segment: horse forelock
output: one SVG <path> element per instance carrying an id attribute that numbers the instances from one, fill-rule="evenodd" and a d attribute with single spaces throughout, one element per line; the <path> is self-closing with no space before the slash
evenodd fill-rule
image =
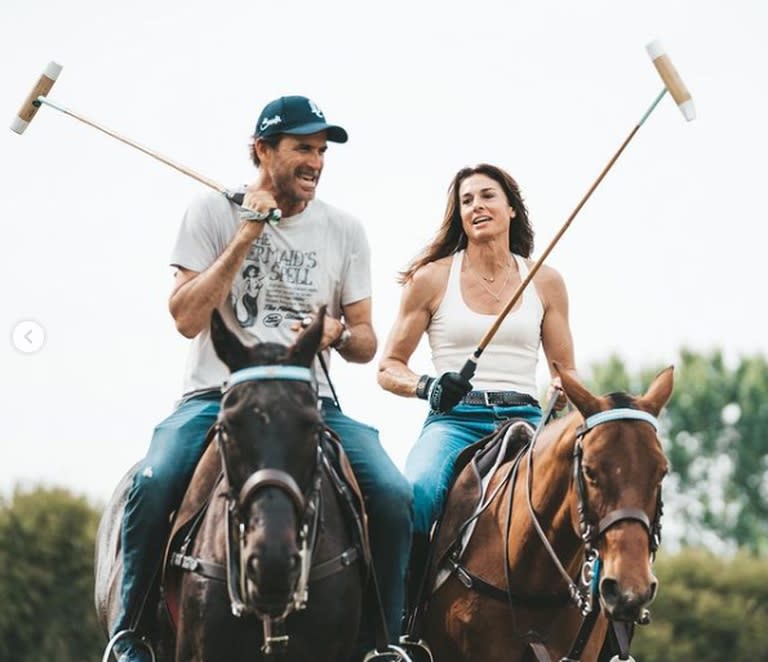
<path id="1" fill-rule="evenodd" d="M 609 408 L 632 408 L 636 409 L 638 408 L 635 397 L 625 392 L 612 392 L 603 397 L 609 402 Z"/>
<path id="2" fill-rule="evenodd" d="M 270 342 L 259 343 L 251 347 L 247 348 L 247 364 L 239 368 L 267 365 L 279 365 L 288 363 L 289 353 L 289 348 L 282 344 Z"/>

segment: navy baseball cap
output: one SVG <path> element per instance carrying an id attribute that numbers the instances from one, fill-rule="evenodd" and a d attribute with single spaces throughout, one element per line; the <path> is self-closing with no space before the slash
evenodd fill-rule
<path id="1" fill-rule="evenodd" d="M 264 138 L 278 134 L 307 135 L 323 131 L 327 131 L 327 139 L 332 142 L 343 143 L 348 140 L 348 134 L 342 127 L 328 124 L 323 113 L 315 102 L 304 96 L 283 96 L 267 104 L 262 111 L 257 122 L 254 134 L 254 138 Z"/>

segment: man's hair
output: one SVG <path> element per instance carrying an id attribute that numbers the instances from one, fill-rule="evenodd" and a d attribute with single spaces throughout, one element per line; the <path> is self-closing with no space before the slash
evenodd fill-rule
<path id="1" fill-rule="evenodd" d="M 277 149 L 281 140 L 282 140 L 285 134 L 277 134 L 270 136 L 261 138 L 253 137 L 252 138 L 249 145 L 251 160 L 258 169 L 261 164 L 258 156 L 256 152 L 256 143 L 260 141 L 272 149 Z"/>
<path id="2" fill-rule="evenodd" d="M 509 247 L 511 252 L 528 258 L 533 250 L 534 234 L 528 218 L 528 213 L 517 183 L 512 176 L 502 169 L 492 165 L 483 163 L 472 167 L 464 167 L 454 176 L 448 190 L 448 199 L 443 221 L 434 238 L 424 249 L 399 275 L 398 280 L 401 284 L 409 281 L 420 267 L 467 248 L 467 236 L 463 229 L 460 211 L 459 190 L 462 182 L 472 175 L 481 174 L 488 176 L 500 185 L 516 215 L 510 224 L 509 233 Z"/>

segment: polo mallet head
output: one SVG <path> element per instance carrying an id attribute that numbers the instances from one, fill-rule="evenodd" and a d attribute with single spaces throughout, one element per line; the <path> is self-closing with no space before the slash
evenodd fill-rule
<path id="1" fill-rule="evenodd" d="M 63 66 L 51 61 L 28 96 L 11 125 L 10 129 L 19 134 L 23 133 L 42 105 L 47 105 L 83 123 L 132 147 L 223 194 L 230 200 L 242 208 L 244 194 L 231 191 L 220 184 L 190 169 L 147 147 L 47 98 L 47 97 Z M 266 217 L 262 214 L 243 208 L 244 215 L 243 220 L 251 220 L 259 222 L 267 221 L 274 224 L 280 220 L 280 210 L 276 208 L 271 210 Z"/>
<path id="2" fill-rule="evenodd" d="M 43 73 L 25 101 L 17 115 L 13 120 L 10 129 L 21 135 L 25 130 L 38 111 L 41 105 L 39 98 L 47 96 L 61 71 L 62 66 L 52 60 L 47 66 Z"/>
<path id="3" fill-rule="evenodd" d="M 692 121 L 696 116 L 694 104 L 690 93 L 683 82 L 671 61 L 661 41 L 655 40 L 646 45 L 647 52 L 668 90 L 687 121 Z"/>

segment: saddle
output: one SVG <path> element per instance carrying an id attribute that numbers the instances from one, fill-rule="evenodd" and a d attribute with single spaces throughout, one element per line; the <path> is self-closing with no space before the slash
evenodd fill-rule
<path id="1" fill-rule="evenodd" d="M 475 520 L 468 524 L 486 499 L 488 485 L 499 466 L 510 460 L 521 457 L 532 438 L 534 429 L 526 419 L 512 418 L 505 422 L 495 431 L 466 448 L 459 456 L 455 465 L 454 474 L 442 516 L 435 526 L 432 533 L 427 588 L 422 600 L 437 589 L 451 575 L 451 569 L 444 570 L 449 557 L 459 558 L 468 544 L 475 529 Z"/>
<path id="2" fill-rule="evenodd" d="M 225 566 L 186 556 L 186 551 L 194 540 L 198 526 L 224 479 L 220 455 L 215 444 L 211 443 L 214 433 L 211 428 L 206 441 L 206 449 L 197 466 L 181 504 L 174 517 L 164 556 L 160 581 L 167 611 L 175 628 L 178 621 L 178 592 L 181 575 L 179 569 L 196 571 L 210 578 L 225 581 L 227 570 Z M 371 556 L 367 520 L 362 493 L 346 454 L 336 433 L 326 427 L 321 437 L 323 456 L 321 470 L 340 499 L 345 520 L 353 533 L 354 548 L 334 559 L 313 566 L 309 581 L 315 581 L 361 559 L 364 573 L 369 572 Z"/>

